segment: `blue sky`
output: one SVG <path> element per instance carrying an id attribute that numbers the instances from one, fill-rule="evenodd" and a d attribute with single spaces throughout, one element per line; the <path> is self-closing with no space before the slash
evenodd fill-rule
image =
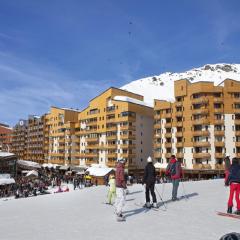
<path id="1" fill-rule="evenodd" d="M 240 13 L 240 0 L 234 0 L 126 0 L 43 0 L 39 1 L 27 0 L 0 0 L 0 121 L 13 125 L 21 118 L 27 118 L 29 114 L 36 114 L 40 115 L 48 111 L 50 106 L 69 107 L 82 109 L 87 106 L 89 100 L 110 86 L 119 87 L 133 80 L 167 71 L 180 72 L 209 63 L 239 63 L 240 55 Z"/>

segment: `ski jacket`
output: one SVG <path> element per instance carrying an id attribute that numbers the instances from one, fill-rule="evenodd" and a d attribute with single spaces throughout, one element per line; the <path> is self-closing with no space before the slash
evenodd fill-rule
<path id="1" fill-rule="evenodd" d="M 126 188 L 126 183 L 124 173 L 124 165 L 122 163 L 118 163 L 116 169 L 116 187 L 121 188 Z"/>
<path id="2" fill-rule="evenodd" d="M 237 163 L 233 163 L 230 168 L 229 170 L 229 174 L 226 182 L 226 185 L 229 185 L 234 182 L 235 183 L 240 183 L 240 165 Z"/>
<path id="3" fill-rule="evenodd" d="M 109 191 L 114 192 L 116 192 L 116 182 L 114 178 L 111 178 L 108 183 L 109 187 Z"/>
<path id="4" fill-rule="evenodd" d="M 172 158 L 169 163 L 166 169 L 166 175 L 170 175 L 171 179 L 173 180 L 180 179 L 182 175 L 182 170 L 181 163 L 174 158 Z"/>
<path id="5" fill-rule="evenodd" d="M 155 183 L 156 179 L 156 173 L 154 165 L 152 163 L 148 163 L 145 168 L 144 171 L 143 183 L 147 184 L 145 185 L 150 185 Z"/>

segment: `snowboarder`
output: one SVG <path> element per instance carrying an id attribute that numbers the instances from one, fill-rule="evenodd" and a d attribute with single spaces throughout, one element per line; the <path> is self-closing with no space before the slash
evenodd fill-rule
<path id="1" fill-rule="evenodd" d="M 177 195 L 179 184 L 182 174 L 182 170 L 181 163 L 176 159 L 175 155 L 172 155 L 170 160 L 166 169 L 166 175 L 171 177 L 172 182 L 173 186 L 172 191 L 172 201 L 174 201 L 178 200 Z"/>
<path id="2" fill-rule="evenodd" d="M 126 197 L 126 193 L 125 191 L 126 187 L 126 183 L 124 175 L 124 173 L 125 159 L 118 159 L 118 162 L 116 168 L 116 195 L 115 206 L 115 210 L 117 217 L 117 221 L 125 221 L 125 219 L 122 213 L 123 206 L 125 205 Z"/>
<path id="3" fill-rule="evenodd" d="M 109 181 L 108 183 L 109 187 L 108 196 L 108 204 L 112 205 L 113 203 L 113 199 L 115 198 L 116 194 L 116 183 L 115 176 L 111 174 L 109 177 Z"/>
<path id="4" fill-rule="evenodd" d="M 149 156 L 147 160 L 147 164 L 144 170 L 143 184 L 145 184 L 145 189 L 146 189 L 145 193 L 146 199 L 146 207 L 149 208 L 151 207 L 150 201 L 150 197 L 149 190 L 151 193 L 153 203 L 153 207 L 156 208 L 157 208 L 157 204 L 156 195 L 154 191 L 156 178 L 156 173 L 155 168 L 152 162 L 152 158 Z"/>
<path id="5" fill-rule="evenodd" d="M 229 174 L 225 184 L 228 186 L 230 185 L 230 192 L 229 196 L 227 213 L 232 213 L 233 201 L 234 193 L 237 205 L 237 210 L 235 213 L 235 214 L 240 215 L 240 198 L 239 200 L 240 194 L 240 164 L 238 159 L 237 158 L 233 158 L 232 160 L 232 164 L 229 169 Z"/>

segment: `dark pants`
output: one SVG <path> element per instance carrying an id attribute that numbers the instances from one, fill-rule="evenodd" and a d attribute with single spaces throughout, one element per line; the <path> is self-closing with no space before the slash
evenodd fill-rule
<path id="1" fill-rule="evenodd" d="M 149 191 L 151 192 L 151 196 L 152 196 L 153 203 L 156 203 L 157 202 L 155 193 L 154 191 L 155 185 L 154 183 L 149 185 L 147 183 L 146 186 L 146 194 L 145 192 L 146 196 L 146 202 L 150 202 L 150 198 Z"/>
<path id="2" fill-rule="evenodd" d="M 172 199 L 175 200 L 177 199 L 177 194 L 180 180 L 178 179 L 173 179 L 172 182 L 173 186 L 172 191 Z"/>

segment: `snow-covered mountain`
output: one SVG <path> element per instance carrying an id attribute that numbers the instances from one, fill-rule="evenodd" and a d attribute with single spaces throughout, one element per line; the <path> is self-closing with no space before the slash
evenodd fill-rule
<path id="1" fill-rule="evenodd" d="M 149 104 L 153 105 L 153 100 L 156 99 L 171 101 L 174 101 L 174 81 L 182 79 L 188 79 L 191 83 L 202 81 L 207 81 L 214 82 L 214 85 L 220 85 L 227 78 L 236 80 L 240 81 L 240 64 L 226 64 L 223 63 L 219 64 L 207 64 L 202 67 L 193 69 L 185 72 L 180 73 L 168 72 L 158 75 L 140 79 L 132 82 L 120 88 L 122 89 L 139 94 L 144 96 L 144 101 Z"/>

